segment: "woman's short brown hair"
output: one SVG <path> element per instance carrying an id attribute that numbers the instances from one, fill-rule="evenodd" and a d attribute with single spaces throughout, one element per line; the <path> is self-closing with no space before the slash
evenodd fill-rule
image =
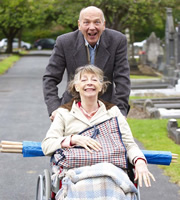
<path id="1" fill-rule="evenodd" d="M 77 68 L 75 72 L 75 74 L 73 78 L 69 83 L 68 86 L 68 90 L 75 99 L 80 99 L 79 92 L 77 92 L 75 88 L 75 84 L 80 80 L 82 74 L 85 73 L 90 73 L 94 74 L 98 77 L 100 82 L 102 85 L 102 89 L 100 93 L 99 92 L 99 96 L 101 96 L 106 91 L 108 86 L 110 83 L 110 81 L 106 81 L 105 82 L 104 77 L 105 79 L 103 71 L 99 68 L 94 65 L 89 64 L 89 65 L 82 66 Z"/>

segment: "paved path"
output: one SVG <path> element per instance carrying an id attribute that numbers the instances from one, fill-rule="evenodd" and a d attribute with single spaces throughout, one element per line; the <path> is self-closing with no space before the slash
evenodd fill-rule
<path id="1" fill-rule="evenodd" d="M 42 76 L 49 57 L 27 56 L 29 57 L 23 57 L 5 74 L 0 76 L 0 140 L 25 141 L 23 140 L 41 141 L 44 137 L 50 125 L 50 122 L 44 102 L 42 92 Z M 42 173 L 45 168 L 49 168 L 49 157 L 29 158 L 23 158 L 22 155 L 12 154 L 0 154 L 0 200 L 31 200 L 35 199 L 36 185 L 38 174 Z M 163 175 L 163 171 L 155 166 L 150 165 L 150 169 L 157 179 L 156 183 L 153 183 L 152 187 L 147 189 L 144 186 L 141 191 L 141 200 L 179 200 L 178 193 L 179 187 L 176 185 L 169 182 L 169 178 Z M 61 88 L 60 93 L 63 91 L 66 85 L 66 80 L 60 86 Z"/>
<path id="2" fill-rule="evenodd" d="M 5 74 L 0 76 L 0 140 L 21 141 L 27 140 L 38 141 L 42 140 L 50 124 L 46 110 L 46 107 L 43 101 L 42 88 L 42 83 L 41 79 L 45 66 L 48 61 L 48 57 L 23 57 Z M 42 157 L 38 158 L 23 158 L 22 155 L 12 154 L 0 154 L 0 200 L 10 200 L 14 199 L 21 200 L 30 200 L 35 199 L 36 183 L 38 174 L 42 172 L 44 168 L 49 168 L 49 158 Z"/>

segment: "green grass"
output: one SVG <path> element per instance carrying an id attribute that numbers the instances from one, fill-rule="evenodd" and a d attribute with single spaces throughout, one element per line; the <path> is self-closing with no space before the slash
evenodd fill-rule
<path id="1" fill-rule="evenodd" d="M 13 56 L 10 56 L 4 59 L 0 62 L 0 74 L 4 74 L 10 67 L 12 67 L 13 64 L 18 60 L 19 60 L 20 56 L 16 55 L 11 55 Z"/>
<path id="2" fill-rule="evenodd" d="M 128 122 L 131 128 L 134 137 L 144 145 L 145 149 L 150 150 L 166 151 L 170 151 L 179 155 L 180 155 L 180 145 L 175 144 L 170 138 L 168 138 L 167 128 L 168 119 L 128 119 Z M 172 162 L 170 166 L 165 166 L 159 165 L 159 167 L 163 169 L 165 175 L 169 176 L 172 182 L 180 185 L 180 158 L 178 158 L 177 163 L 173 163 Z M 180 124 L 180 120 L 177 120 L 179 125 Z"/>
<path id="3" fill-rule="evenodd" d="M 130 96 L 129 100 L 136 100 L 136 99 L 153 99 L 153 98 L 156 98 L 155 96 L 143 96 L 143 95 L 142 96 Z M 157 97 L 158 98 L 158 97 Z M 160 98 L 160 97 L 159 98 Z"/>
<path id="4" fill-rule="evenodd" d="M 144 76 L 140 75 L 130 75 L 130 79 L 161 79 L 160 75 L 159 77 L 152 76 L 148 76 L 142 75 Z"/>

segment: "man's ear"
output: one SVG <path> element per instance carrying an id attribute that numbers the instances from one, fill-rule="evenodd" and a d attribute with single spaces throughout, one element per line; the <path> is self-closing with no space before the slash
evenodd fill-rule
<path id="1" fill-rule="evenodd" d="M 103 32 L 105 30 L 106 26 L 106 21 L 104 21 L 103 24 Z"/>
<path id="2" fill-rule="evenodd" d="M 80 20 L 78 20 L 78 28 L 80 31 Z"/>

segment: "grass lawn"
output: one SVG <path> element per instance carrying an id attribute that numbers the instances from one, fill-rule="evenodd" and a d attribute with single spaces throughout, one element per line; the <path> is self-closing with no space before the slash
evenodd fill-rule
<path id="1" fill-rule="evenodd" d="M 0 62 L 0 74 L 2 74 L 6 72 L 18 59 L 19 61 L 20 56 L 16 55 L 11 55 L 13 56 L 10 56 L 4 59 Z"/>
<path id="2" fill-rule="evenodd" d="M 160 76 L 156 77 L 154 76 L 140 75 L 130 75 L 130 79 L 156 79 L 154 80 L 158 79 L 157 80 L 162 78 Z"/>
<path id="3" fill-rule="evenodd" d="M 128 122 L 131 128 L 134 137 L 144 145 L 145 149 L 150 150 L 166 151 L 170 151 L 179 155 L 180 157 L 180 145 L 175 144 L 172 140 L 168 138 L 167 128 L 168 119 L 128 119 Z M 177 163 L 173 163 L 172 162 L 170 166 L 163 166 L 159 165 L 160 168 L 164 169 L 164 174 L 170 176 L 172 182 L 180 185 L 180 158 L 178 158 Z M 180 124 L 180 120 L 178 120 L 178 125 Z"/>
<path id="4" fill-rule="evenodd" d="M 130 98 L 128 99 L 132 100 L 145 99 L 149 99 L 158 98 L 162 98 L 165 96 L 163 95 L 160 96 L 159 94 L 159 97 L 152 96 L 146 95 L 148 96 L 143 95 L 141 96 L 130 96 Z M 167 96 L 166 95 L 166 97 L 167 97 Z"/>

